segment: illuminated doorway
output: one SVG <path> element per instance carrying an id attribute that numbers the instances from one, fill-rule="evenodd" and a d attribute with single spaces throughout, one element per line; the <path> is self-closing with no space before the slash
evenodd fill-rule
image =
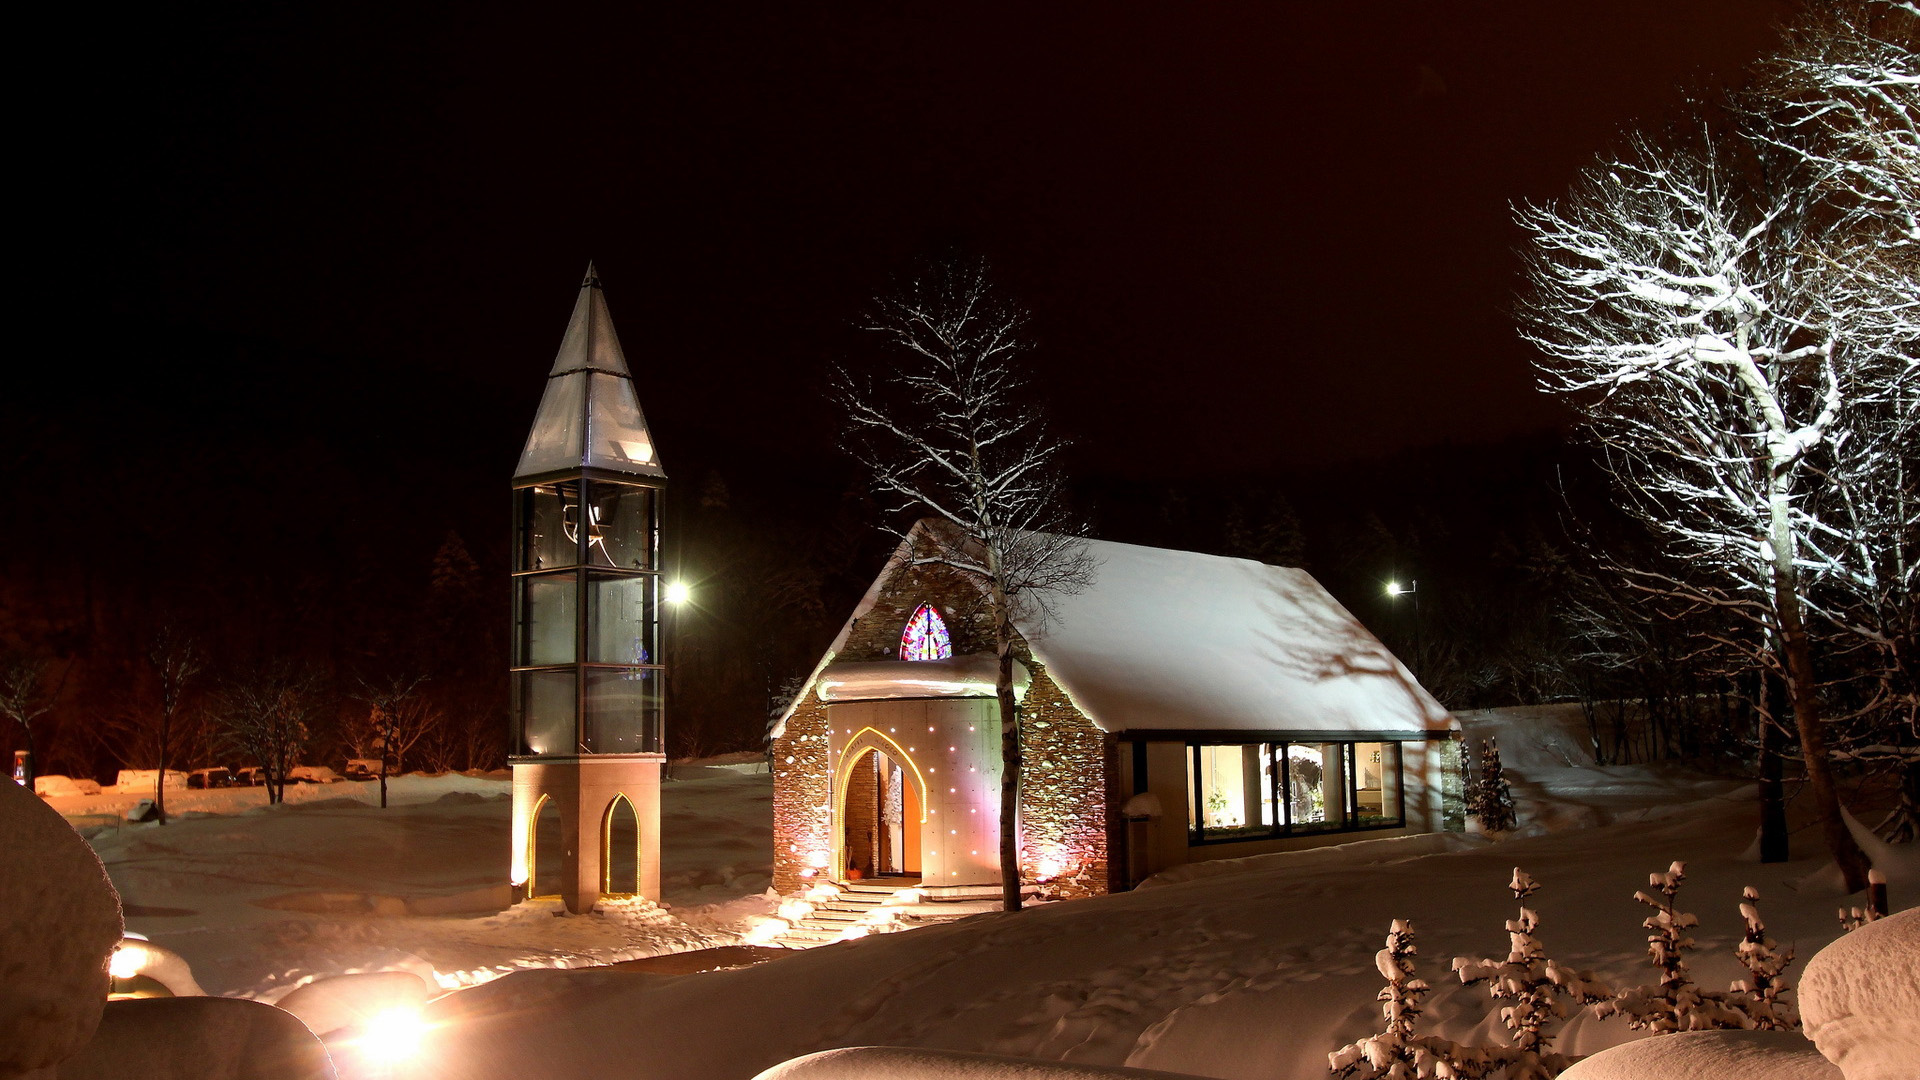
<path id="1" fill-rule="evenodd" d="M 921 873 L 922 797 L 908 770 L 880 749 L 866 748 L 858 751 L 853 766 L 844 772 L 840 795 L 841 851 L 840 866 L 847 880 L 884 878 L 905 885 L 908 877 L 916 884 Z"/>
<path id="2" fill-rule="evenodd" d="M 609 805 L 602 822 L 602 893 L 609 896 L 630 897 L 638 893 L 639 855 L 639 832 L 636 812 L 624 795 L 617 795 Z"/>
<path id="3" fill-rule="evenodd" d="M 535 811 L 533 825 L 528 834 L 527 864 L 530 875 L 528 889 L 528 897 L 558 898 L 562 891 L 562 873 L 564 850 L 560 808 L 550 799 L 543 796 Z"/>

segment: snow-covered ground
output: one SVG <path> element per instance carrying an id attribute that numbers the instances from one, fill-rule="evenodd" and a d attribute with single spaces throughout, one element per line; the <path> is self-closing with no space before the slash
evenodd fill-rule
<path id="1" fill-rule="evenodd" d="M 359 970 L 400 969 L 452 986 L 522 966 L 584 965 L 732 943 L 738 920 L 770 910 L 771 777 L 716 768 L 677 769 L 692 778 L 664 785 L 663 900 L 668 912 L 643 904 L 613 905 L 604 917 L 560 918 L 554 905 L 526 904 L 506 911 L 510 812 L 507 774 L 406 776 L 389 780 L 390 808 L 380 810 L 375 782 L 292 786 L 285 806 L 268 807 L 261 787 L 169 792 L 169 824 L 112 824 L 142 793 L 112 793 L 47 800 L 87 834 L 121 894 L 128 928 L 183 955 L 208 993 L 274 999 L 310 977 Z"/>
<path id="2" fill-rule="evenodd" d="M 1751 856 L 1755 817 L 1750 786 L 1662 767 L 1592 767 L 1573 712 L 1546 708 L 1464 716 L 1470 734 L 1497 734 L 1516 789 L 1523 827 L 1515 837 L 1419 836 L 1207 864 L 1162 877 L 1127 895 L 1047 905 L 795 953 L 754 967 L 679 976 L 617 969 L 520 971 L 440 998 L 427 1011 L 438 1022 L 420 1077 L 594 1076 L 739 1080 L 799 1054 L 840 1046 L 884 1044 L 984 1052 L 1260 1080 L 1321 1080 L 1329 1050 L 1379 1027 L 1375 955 L 1393 917 L 1415 920 L 1421 974 L 1435 985 L 1424 1029 L 1464 1041 L 1500 1041 L 1484 989 L 1460 987 L 1447 973 L 1453 955 L 1503 956 L 1514 903 L 1504 886 L 1517 864 L 1539 881 L 1540 937 L 1552 957 L 1622 985 L 1653 981 L 1634 892 L 1675 859 L 1688 863 L 1681 907 L 1700 916 L 1693 972 L 1702 986 L 1723 991 L 1737 974 L 1740 887 L 1757 885 L 1770 933 L 1804 960 L 1840 933 L 1833 909 L 1847 902 L 1811 828 L 1794 835 L 1794 862 L 1761 866 Z M 734 941 L 727 929 L 763 910 L 770 844 L 768 778 L 722 774 L 668 786 L 664 828 L 668 913 L 646 910 L 575 919 L 524 906 L 503 914 L 402 914 L 481 902 L 503 875 L 508 810 L 500 778 L 404 778 L 395 809 L 365 806 L 370 789 L 295 789 L 302 804 L 96 833 L 95 844 L 127 903 L 129 926 L 184 954 L 210 992 L 275 997 L 304 976 L 373 966 L 437 973 L 446 985 L 505 968 L 568 965 Z M 1637 1036 L 1620 1022 L 1580 1015 L 1567 1025 L 1560 1049 L 1582 1055 Z M 1898 910 L 1920 896 L 1920 868 L 1911 851 L 1877 849 Z"/>

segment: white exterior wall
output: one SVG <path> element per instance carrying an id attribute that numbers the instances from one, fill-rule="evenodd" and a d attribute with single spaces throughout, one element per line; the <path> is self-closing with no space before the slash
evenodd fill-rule
<path id="1" fill-rule="evenodd" d="M 833 703 L 828 709 L 829 759 L 833 780 L 831 834 L 837 847 L 844 848 L 843 781 L 850 764 L 848 750 L 856 761 L 870 745 L 889 755 L 925 792 L 921 829 L 921 872 L 924 885 L 932 887 L 993 885 L 999 883 L 998 848 L 1001 755 L 997 700 L 990 698 L 946 698 Z M 837 876 L 844 872 L 844 850 L 839 850 L 831 864 Z"/>

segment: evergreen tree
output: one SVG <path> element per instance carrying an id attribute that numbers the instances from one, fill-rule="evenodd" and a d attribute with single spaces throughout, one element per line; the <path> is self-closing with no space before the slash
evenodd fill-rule
<path id="1" fill-rule="evenodd" d="M 1800 1025 L 1796 1006 L 1786 999 L 1791 987 L 1784 979 L 1784 972 L 1794 959 L 1791 946 L 1782 952 L 1771 938 L 1766 936 L 1766 928 L 1758 909 L 1759 895 L 1757 889 L 1748 885 L 1743 891 L 1743 902 L 1738 906 L 1746 925 L 1744 938 L 1737 948 L 1738 956 L 1748 972 L 1747 978 L 1734 982 L 1730 990 L 1744 1000 L 1738 1002 L 1756 1029 L 1797 1029 Z"/>
<path id="2" fill-rule="evenodd" d="M 1691 979 L 1685 955 L 1696 943 L 1687 932 L 1697 925 L 1697 917 L 1677 909 L 1677 894 L 1685 878 L 1683 862 L 1675 861 L 1666 872 L 1649 874 L 1649 883 L 1659 896 L 1637 890 L 1634 899 L 1655 909 L 1653 915 L 1644 920 L 1650 958 L 1661 973 L 1659 982 L 1622 991 L 1610 1001 L 1600 1003 L 1593 1008 L 1597 1016 L 1622 1015 L 1632 1028 L 1663 1032 L 1749 1027 L 1747 1015 L 1723 994 L 1701 989 Z"/>
<path id="3" fill-rule="evenodd" d="M 1416 1035 L 1416 1023 L 1422 1011 L 1421 1003 L 1431 987 L 1415 973 L 1414 927 L 1410 920 L 1394 919 L 1384 948 L 1376 954 L 1376 965 L 1388 984 L 1378 993 L 1386 1028 L 1381 1032 L 1349 1044 L 1329 1054 L 1329 1069 L 1340 1077 L 1361 1080 L 1414 1080 L 1418 1078 L 1478 1075 L 1490 1059 L 1484 1050 L 1462 1046 L 1438 1037 Z"/>
<path id="4" fill-rule="evenodd" d="M 1562 996 L 1584 1004 L 1606 1001 L 1613 993 L 1590 972 L 1565 967 L 1549 959 L 1535 934 L 1539 924 L 1538 914 L 1523 904 L 1540 886 L 1516 866 L 1509 887 L 1516 899 L 1523 902 L 1518 917 L 1505 923 L 1510 939 L 1510 954 L 1503 960 L 1455 957 L 1452 968 L 1466 985 L 1485 983 L 1494 999 L 1513 1002 L 1500 1009 L 1500 1018 L 1508 1029 L 1511 1045 L 1487 1050 L 1493 1065 L 1506 1080 L 1542 1080 L 1555 1076 L 1570 1064 L 1566 1057 L 1552 1050 L 1553 1028 L 1565 1014 Z"/>
<path id="5" fill-rule="evenodd" d="M 1514 803 L 1510 787 L 1504 775 L 1503 767 L 1495 739 L 1490 737 L 1483 742 L 1480 753 L 1481 763 L 1476 797 L 1472 805 L 1472 812 L 1485 832 L 1502 832 L 1512 830 L 1517 823 Z"/>

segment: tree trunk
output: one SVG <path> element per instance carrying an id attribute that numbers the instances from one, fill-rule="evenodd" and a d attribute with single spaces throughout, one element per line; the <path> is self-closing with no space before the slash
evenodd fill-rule
<path id="1" fill-rule="evenodd" d="M 156 821 L 163 826 L 167 819 L 165 803 L 165 777 L 167 769 L 170 714 L 163 711 L 158 736 L 158 775 L 156 781 L 156 797 L 155 801 Z"/>
<path id="2" fill-rule="evenodd" d="M 1019 809 L 1019 789 L 1022 766 L 1021 732 L 1013 683 L 1013 647 L 1011 627 L 1004 594 L 996 581 L 993 589 L 996 614 L 996 643 L 997 659 L 996 692 L 1000 714 L 1002 766 L 1000 809 L 1000 863 L 1003 891 L 1003 908 L 1008 911 L 1020 911 L 1022 878 L 1018 837 Z"/>
<path id="3" fill-rule="evenodd" d="M 1810 646 L 1803 622 L 1797 588 L 1797 571 L 1792 562 L 1793 549 L 1790 540 L 1783 543 L 1776 529 L 1774 570 L 1775 602 L 1781 629 L 1779 643 L 1786 669 L 1788 694 L 1792 705 L 1813 805 L 1828 847 L 1841 870 L 1849 893 L 1865 890 L 1871 861 L 1854 839 L 1842 816 L 1831 768 L 1811 658 Z"/>
<path id="4" fill-rule="evenodd" d="M 383 810 L 388 807 L 387 766 L 383 755 L 379 779 L 380 787 L 380 805 Z"/>

